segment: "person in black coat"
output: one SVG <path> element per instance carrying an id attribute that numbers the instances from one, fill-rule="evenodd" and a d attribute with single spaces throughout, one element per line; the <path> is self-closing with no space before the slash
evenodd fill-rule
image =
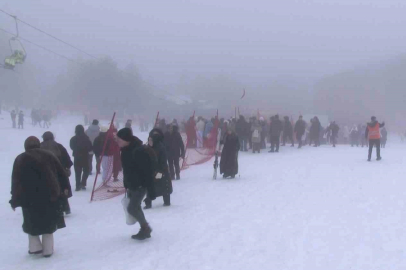
<path id="1" fill-rule="evenodd" d="M 271 121 L 272 121 L 270 125 L 271 146 L 271 150 L 268 152 L 279 152 L 280 141 L 280 137 L 282 130 L 282 123 L 279 118 L 279 115 L 275 115 L 272 119 Z M 276 147 L 276 151 L 275 149 Z"/>
<path id="2" fill-rule="evenodd" d="M 339 127 L 336 123 L 337 122 L 333 121 L 326 130 L 325 132 L 327 133 L 331 131 L 332 135 L 331 136 L 331 140 L 334 148 L 335 147 L 336 147 L 337 142 L 338 134 L 340 128 Z"/>
<path id="3" fill-rule="evenodd" d="M 164 206 L 170 206 L 170 195 L 173 191 L 172 183 L 168 167 L 168 161 L 167 157 L 166 148 L 164 144 L 164 134 L 159 128 L 154 128 L 149 134 L 148 143 L 155 153 L 157 158 L 156 174 L 155 185 L 155 193 L 156 197 L 163 196 Z M 152 200 L 148 195 L 145 201 L 146 207 L 145 205 L 144 209 L 148 209 L 152 207 Z"/>
<path id="4" fill-rule="evenodd" d="M 238 151 L 240 150 L 240 146 L 239 139 L 235 132 L 230 129 L 228 129 L 222 142 L 220 143 L 224 145 L 222 150 L 220 164 L 220 174 L 223 174 L 223 178 L 231 177 L 233 180 L 238 173 Z"/>
<path id="5" fill-rule="evenodd" d="M 298 148 L 301 148 L 302 146 L 302 138 L 305 133 L 306 125 L 306 124 L 303 119 L 303 116 L 299 116 L 299 120 L 296 123 L 294 129 L 295 134 L 296 132 L 296 138 L 299 144 Z"/>
<path id="6" fill-rule="evenodd" d="M 43 134 L 42 139 L 43 137 L 43 141 L 41 144 L 41 149 L 44 149 L 49 151 L 55 155 L 58 159 L 65 170 L 67 177 L 69 178 L 71 174 L 71 170 L 70 169 L 73 165 L 73 164 L 69 155 L 65 147 L 55 141 L 53 133 L 49 131 L 48 131 Z M 71 213 L 70 204 L 69 206 L 68 198 L 62 198 L 61 200 L 63 212 L 67 215 Z"/>
<path id="7" fill-rule="evenodd" d="M 85 133 L 84 127 L 82 125 L 78 125 L 75 129 L 75 136 L 71 138 L 70 143 L 70 147 L 73 152 L 76 183 L 76 191 L 86 190 L 86 186 L 89 173 L 89 167 L 88 156 L 92 153 L 93 149 L 92 143 L 89 138 Z"/>
<path id="8" fill-rule="evenodd" d="M 248 130 L 249 125 L 246 120 L 244 116 L 240 115 L 240 116 L 237 122 L 236 123 L 236 133 L 239 139 L 240 147 L 240 151 L 244 151 L 244 152 L 248 151 L 247 147 L 248 143 L 248 139 L 250 132 L 250 130 Z"/>
<path id="9" fill-rule="evenodd" d="M 183 160 L 185 157 L 185 149 L 182 137 L 178 130 L 178 126 L 174 125 L 170 125 L 168 130 L 165 134 L 164 138 L 168 159 L 170 175 L 172 180 L 175 180 L 175 172 L 176 174 L 176 180 L 180 180 L 180 168 L 179 161 L 182 156 Z"/>
<path id="10" fill-rule="evenodd" d="M 283 124 L 283 142 L 282 146 L 285 146 L 286 144 L 286 140 L 288 137 L 292 144 L 291 146 L 294 147 L 293 133 L 293 129 L 292 124 L 290 121 L 288 116 L 285 116 L 284 119 L 285 120 Z"/>
<path id="11" fill-rule="evenodd" d="M 42 254 L 46 257 L 50 257 L 53 253 L 53 233 L 58 229 L 66 227 L 60 205 L 60 198 L 69 196 L 71 190 L 69 180 L 64 169 L 57 158 L 53 154 L 46 150 L 40 148 L 40 142 L 38 138 L 32 136 L 27 139 L 24 144 L 25 152 L 19 155 L 15 160 L 13 167 L 11 189 L 11 198 L 10 203 L 13 210 L 21 206 L 24 220 L 22 228 L 24 232 L 29 235 L 29 254 Z M 42 244 L 40 237 L 42 234 Z"/>
<path id="12" fill-rule="evenodd" d="M 313 146 L 316 147 L 320 146 L 320 136 L 321 124 L 318 118 L 319 117 L 314 117 L 311 122 L 310 133 L 310 140 L 309 145 L 311 145 L 314 140 L 315 145 Z"/>
<path id="13" fill-rule="evenodd" d="M 156 158 L 153 151 L 149 151 L 148 147 L 142 145 L 142 141 L 133 135 L 131 128 L 122 128 L 117 134 L 117 141 L 118 145 L 121 149 L 121 161 L 123 169 L 123 181 L 127 196 L 130 200 L 127 210 L 129 214 L 135 218 L 140 224 L 140 230 L 138 234 L 132 236 L 133 239 L 139 240 L 143 240 L 151 237 L 152 230 L 147 222 L 141 206 L 142 202 L 147 193 L 149 198 L 155 199 L 154 182 L 154 178 Z"/>

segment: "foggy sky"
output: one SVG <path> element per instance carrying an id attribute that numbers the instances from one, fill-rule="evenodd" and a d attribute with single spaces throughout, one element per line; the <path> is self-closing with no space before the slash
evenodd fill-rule
<path id="1" fill-rule="evenodd" d="M 220 0 L 122 1 L 91 0 L 81 1 L 30 0 L 4 1 L 0 3 L 1 8 L 36 26 L 97 56 L 110 55 L 123 68 L 132 62 L 136 64 L 144 78 L 154 84 L 162 86 L 174 84 L 184 75 L 207 74 L 226 74 L 248 85 L 259 84 L 279 77 L 312 80 L 379 59 L 384 59 L 406 53 L 406 36 L 402 33 L 406 27 L 406 2 L 402 0 L 267 0 Z M 65 60 L 25 43 L 28 54 L 27 60 L 46 73 L 45 78 L 50 81 L 67 66 Z M 87 59 L 88 57 L 20 24 L 20 35 L 69 57 Z M 15 33 L 14 24 L 10 17 L 0 14 L 0 26 Z"/>

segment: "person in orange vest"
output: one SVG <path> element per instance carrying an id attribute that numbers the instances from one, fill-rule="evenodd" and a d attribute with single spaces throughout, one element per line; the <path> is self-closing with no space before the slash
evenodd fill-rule
<path id="1" fill-rule="evenodd" d="M 375 144 L 376 148 L 377 158 L 378 161 L 382 159 L 380 153 L 380 145 L 381 147 L 380 141 L 381 139 L 380 128 L 384 127 L 385 123 L 383 122 L 382 124 L 378 123 L 378 122 L 375 116 L 371 117 L 371 122 L 367 124 L 367 127 L 365 133 L 365 137 L 369 140 L 369 144 L 368 161 L 371 161 L 372 151 Z"/>

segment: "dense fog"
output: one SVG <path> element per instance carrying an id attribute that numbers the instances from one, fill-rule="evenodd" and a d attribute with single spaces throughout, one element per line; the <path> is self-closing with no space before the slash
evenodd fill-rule
<path id="1" fill-rule="evenodd" d="M 222 117 L 234 116 L 236 106 L 242 114 L 251 116 L 260 113 L 267 116 L 278 113 L 296 118 L 300 114 L 324 115 L 341 123 L 351 124 L 368 121 L 371 115 L 376 115 L 379 120 L 384 120 L 394 129 L 403 129 L 406 97 L 404 86 L 406 76 L 406 36 L 402 34 L 406 26 L 406 2 L 399 0 L 293 0 L 275 1 L 255 0 L 251 1 L 231 0 L 115 1 L 96 0 L 82 1 L 2 1 L 0 8 L 37 28 L 81 49 L 84 53 L 66 45 L 22 23 L 18 24 L 20 37 L 27 54 L 25 62 L 16 66 L 14 70 L 0 69 L 0 100 L 3 106 L 40 107 L 52 110 L 68 110 L 84 113 L 108 115 L 115 111 L 122 115 L 141 115 L 153 119 L 158 110 L 168 117 L 187 117 L 195 112 L 199 115 L 213 115 L 218 108 Z M 0 58 L 4 59 L 11 54 L 9 40 L 16 31 L 15 19 L 0 12 Z"/>

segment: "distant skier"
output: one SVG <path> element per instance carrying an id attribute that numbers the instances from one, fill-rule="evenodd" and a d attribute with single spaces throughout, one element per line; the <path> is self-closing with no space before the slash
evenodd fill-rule
<path id="1" fill-rule="evenodd" d="M 15 111 L 16 110 L 12 110 L 11 114 L 10 112 L 12 122 L 12 126 L 15 130 L 16 126 L 16 121 L 17 115 Z"/>
<path id="2" fill-rule="evenodd" d="M 388 137 L 388 133 L 386 129 L 386 127 L 383 127 L 381 131 L 381 137 L 382 135 L 381 143 L 381 147 L 384 148 L 386 147 L 387 137 Z"/>
<path id="3" fill-rule="evenodd" d="M 18 129 L 23 129 L 24 127 L 24 115 L 23 111 L 20 111 L 19 115 L 18 116 Z"/>
<path id="4" fill-rule="evenodd" d="M 359 129 L 360 135 L 361 147 L 363 148 L 364 146 L 368 147 L 368 141 L 366 137 L 365 136 L 365 132 L 366 126 L 364 125 L 362 125 L 360 131 Z"/>
<path id="5" fill-rule="evenodd" d="M 221 155 L 220 166 L 220 174 L 223 174 L 223 178 L 231 177 L 233 180 L 238 173 L 238 153 L 240 149 L 239 139 L 235 132 L 229 127 L 221 144 L 224 144 Z"/>
<path id="6" fill-rule="evenodd" d="M 298 148 L 301 148 L 303 143 L 302 138 L 305 133 L 306 125 L 303 119 L 303 116 L 299 116 L 299 120 L 296 122 L 295 126 L 294 131 L 296 134 L 296 139 L 297 139 L 299 144 Z"/>
<path id="7" fill-rule="evenodd" d="M 380 124 L 377 120 L 375 116 L 371 116 L 371 122 L 367 124 L 367 127 L 365 131 L 365 138 L 368 138 L 369 142 L 368 162 L 369 161 L 371 161 L 372 151 L 374 146 L 376 147 L 376 151 L 377 159 L 378 161 L 382 159 L 380 154 L 381 140 L 380 128 L 384 127 L 385 123 Z"/>
<path id="8" fill-rule="evenodd" d="M 276 115 L 273 117 L 272 118 L 270 126 L 271 144 L 271 149 L 269 152 L 273 153 L 274 152 L 279 152 L 280 142 L 280 137 L 282 130 L 282 123 L 279 119 L 279 115 Z"/>
<path id="9" fill-rule="evenodd" d="M 294 147 L 293 133 L 293 129 L 292 124 L 290 121 L 288 116 L 285 116 L 284 119 L 285 120 L 283 124 L 283 142 L 282 146 L 285 146 L 286 144 L 286 140 L 289 139 L 291 143 L 291 147 Z"/>

